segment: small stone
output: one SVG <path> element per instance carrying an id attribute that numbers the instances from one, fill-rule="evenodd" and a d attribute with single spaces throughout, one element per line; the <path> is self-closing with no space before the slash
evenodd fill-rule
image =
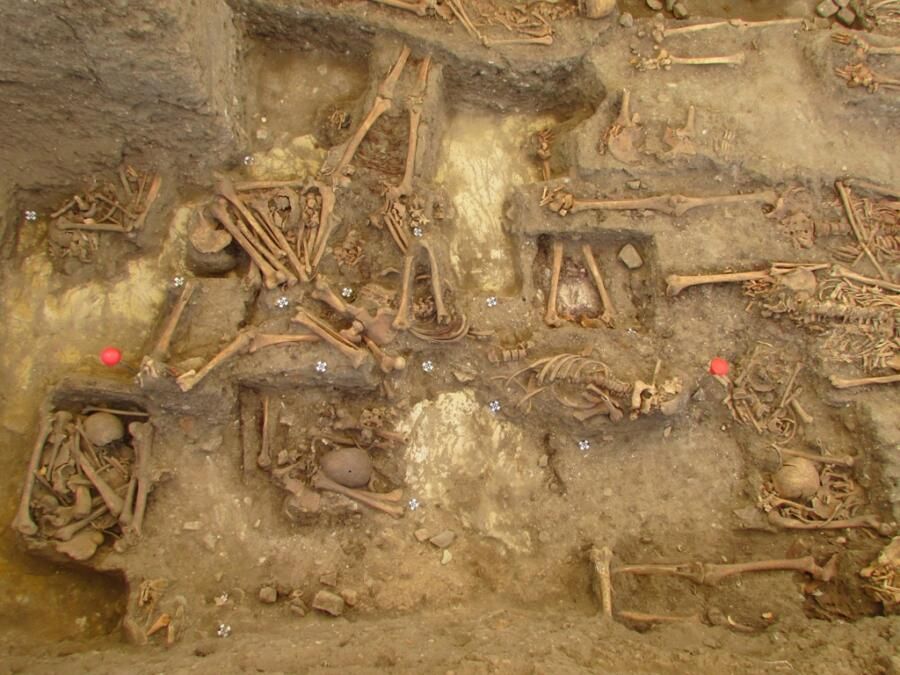
<path id="1" fill-rule="evenodd" d="M 428 530 L 424 528 L 420 528 L 415 531 L 414 534 L 415 537 L 418 542 L 423 543 L 429 539 L 429 534 Z"/>
<path id="2" fill-rule="evenodd" d="M 217 541 L 217 537 L 211 533 L 207 533 L 202 540 L 203 545 L 211 552 L 214 552 L 216 547 Z"/>
<path id="3" fill-rule="evenodd" d="M 340 595 L 343 600 L 348 607 L 353 607 L 357 605 L 359 600 L 359 595 L 357 591 L 350 589 L 345 589 L 340 591 Z"/>
<path id="4" fill-rule="evenodd" d="M 549 462 L 549 456 L 545 454 L 542 454 L 538 461 L 538 466 L 541 468 L 545 468 L 548 466 Z"/>
<path id="5" fill-rule="evenodd" d="M 319 580 L 322 585 L 328 586 L 333 588 L 337 586 L 337 575 L 335 571 L 330 571 L 321 575 L 320 576 Z"/>
<path id="6" fill-rule="evenodd" d="M 832 0 L 836 3 L 835 4 L 842 8 L 845 7 L 849 6 L 850 2 L 850 0 Z"/>
<path id="7" fill-rule="evenodd" d="M 452 553 L 448 550 L 443 550 L 441 560 L 441 565 L 447 565 L 452 559 Z"/>
<path id="8" fill-rule="evenodd" d="M 188 531 L 199 531 L 202 527 L 202 523 L 199 521 L 188 521 L 183 524 L 183 530 Z"/>
<path id="9" fill-rule="evenodd" d="M 618 257 L 620 261 L 632 270 L 640 268 L 643 264 L 643 261 L 640 255 L 634 246 L 630 244 L 626 244 L 619 252 Z"/>
<path id="10" fill-rule="evenodd" d="M 628 28 L 632 27 L 634 24 L 634 19 L 631 13 L 625 11 L 619 18 L 619 24 L 621 27 Z"/>
<path id="11" fill-rule="evenodd" d="M 676 0 L 665 0 L 665 7 L 666 11 L 672 12 L 675 4 Z"/>
<path id="12" fill-rule="evenodd" d="M 646 0 L 646 4 L 648 8 L 654 11 L 659 11 L 663 9 L 663 4 L 661 0 Z"/>
<path id="13" fill-rule="evenodd" d="M 675 18 L 680 20 L 685 19 L 689 17 L 689 12 L 686 6 L 681 2 L 676 2 L 673 7 L 672 11 Z"/>
<path id="14" fill-rule="evenodd" d="M 345 601 L 341 596 L 326 590 L 320 590 L 314 597 L 312 605 L 313 609 L 335 616 L 340 616 L 343 612 L 345 608 Z"/>
<path id="15" fill-rule="evenodd" d="M 836 3 L 831 0 L 822 0 L 816 8 L 816 13 L 820 16 L 825 18 L 830 17 L 837 13 L 840 8 Z"/>
<path id="16" fill-rule="evenodd" d="M 636 190 L 640 189 L 642 185 L 641 181 L 638 179 L 626 182 L 626 185 L 629 189 Z"/>
<path id="17" fill-rule="evenodd" d="M 430 543 L 435 546 L 443 549 L 449 547 L 454 542 L 456 535 L 452 530 L 445 530 L 429 539 Z"/>
<path id="18" fill-rule="evenodd" d="M 259 592 L 259 598 L 260 602 L 267 604 L 274 604 L 277 600 L 277 592 L 276 588 L 269 586 L 263 586 Z"/>
<path id="19" fill-rule="evenodd" d="M 848 7 L 844 7 L 837 12 L 836 17 L 838 21 L 846 26 L 851 26 L 855 22 L 856 18 L 856 13 Z"/>

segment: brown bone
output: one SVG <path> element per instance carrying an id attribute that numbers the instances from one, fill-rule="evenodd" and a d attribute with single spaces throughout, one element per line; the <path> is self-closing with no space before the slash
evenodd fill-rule
<path id="1" fill-rule="evenodd" d="M 831 376 L 830 381 L 835 388 L 843 389 L 869 385 L 874 384 L 887 384 L 900 382 L 900 374 L 894 374 L 890 375 L 851 379 L 847 379 Z"/>
<path id="2" fill-rule="evenodd" d="M 320 338 L 335 348 L 349 359 L 354 368 L 359 368 L 367 357 L 367 352 L 361 349 L 318 319 L 302 309 L 291 320 L 308 328 Z"/>
<path id="3" fill-rule="evenodd" d="M 262 421 L 260 451 L 257 458 L 257 465 L 263 469 L 267 469 L 271 467 L 270 446 L 269 438 L 270 434 L 269 415 L 270 398 L 268 394 L 262 395 Z"/>
<path id="4" fill-rule="evenodd" d="M 375 358 L 381 369 L 384 373 L 388 373 L 402 370 L 406 368 L 406 359 L 401 356 L 392 356 L 386 353 L 372 340 L 368 337 L 364 336 L 364 342 Z"/>
<path id="5" fill-rule="evenodd" d="M 837 556 L 835 555 L 823 566 L 819 566 L 811 555 L 801 558 L 767 560 L 733 564 L 691 563 L 671 565 L 662 564 L 628 565 L 617 567 L 613 572 L 641 575 L 672 575 L 686 578 L 698 584 L 713 585 L 728 577 L 746 573 L 772 571 L 795 571 L 810 574 L 814 579 L 826 582 L 834 578 L 837 572 Z"/>
<path id="6" fill-rule="evenodd" d="M 30 510 L 31 498 L 36 474 L 41 461 L 44 447 L 51 430 L 51 421 L 56 418 L 53 416 L 43 416 L 38 436 L 32 451 L 25 482 L 17 513 L 11 526 L 19 532 L 26 535 L 35 535 L 38 531 L 38 527 L 31 517 Z"/>
<path id="7" fill-rule="evenodd" d="M 416 87 L 409 97 L 409 131 L 406 163 L 403 177 L 399 185 L 388 190 L 388 196 L 395 199 L 402 196 L 412 193 L 412 185 L 418 141 L 418 133 L 421 119 L 423 100 L 427 87 L 427 80 L 432 56 L 426 55 L 420 63 Z"/>
<path id="8" fill-rule="evenodd" d="M 237 336 L 198 371 L 191 370 L 179 376 L 176 380 L 176 382 L 183 393 L 191 390 L 213 370 L 230 358 L 244 351 L 250 344 L 253 337 L 253 331 L 241 331 Z"/>
<path id="9" fill-rule="evenodd" d="M 895 526 L 884 522 L 874 515 L 867 515 L 855 516 L 847 519 L 816 522 L 805 522 L 786 517 L 774 510 L 767 514 L 768 519 L 771 524 L 787 529 L 804 530 L 829 530 L 851 528 L 868 528 L 873 529 L 885 536 L 889 536 L 894 532 Z"/>
<path id="10" fill-rule="evenodd" d="M 402 278 L 401 295 L 396 316 L 391 326 L 396 330 L 405 330 L 409 328 L 409 323 L 410 301 L 414 257 L 411 252 L 407 252 L 404 258 L 404 265 L 402 273 Z"/>
<path id="11" fill-rule="evenodd" d="M 552 193 L 541 202 L 562 216 L 589 210 L 653 210 L 668 215 L 679 217 L 693 209 L 705 206 L 717 206 L 749 202 L 760 202 L 773 205 L 777 199 L 776 192 L 767 190 L 753 193 L 696 197 L 674 194 L 632 199 L 612 200 L 579 199 L 566 192 Z"/>
<path id="12" fill-rule="evenodd" d="M 589 270 L 598 290 L 603 305 L 603 309 L 600 320 L 610 327 L 614 326 L 615 315 L 610 297 L 608 293 L 602 276 L 593 254 L 590 244 L 585 243 L 582 247 L 582 251 Z"/>
<path id="13" fill-rule="evenodd" d="M 563 254 L 563 243 L 558 240 L 554 240 L 552 246 L 552 265 L 550 285 L 548 296 L 547 307 L 544 318 L 545 323 L 549 326 L 554 327 L 560 326 L 562 322 L 557 313 L 557 305 L 559 285 L 559 280 L 562 266 Z"/>
<path id="14" fill-rule="evenodd" d="M 261 272 L 266 288 L 271 289 L 286 281 L 287 277 L 275 269 L 251 242 L 242 230 L 233 220 L 225 207 L 224 202 L 216 201 L 208 207 L 209 214 L 223 226 L 241 246 Z"/>
<path id="15" fill-rule="evenodd" d="M 335 192 L 333 187 L 316 181 L 315 185 L 319 190 L 322 200 L 322 204 L 319 219 L 319 226 L 317 230 L 311 267 L 312 273 L 316 270 L 327 247 L 328 241 L 335 226 L 335 218 L 333 213 L 336 200 Z"/>
<path id="16" fill-rule="evenodd" d="M 352 160 L 360 144 L 378 118 L 392 107 L 394 90 L 410 54 L 410 49 L 404 45 L 393 66 L 378 88 L 375 99 L 367 115 L 345 147 L 338 163 L 330 173 L 339 178 Z"/>
<path id="17" fill-rule="evenodd" d="M 401 517 L 404 512 L 404 507 L 383 501 L 377 493 L 345 487 L 337 483 L 326 476 L 320 471 L 313 478 L 313 485 L 316 489 L 329 491 L 341 494 L 373 509 L 379 510 L 390 515 L 395 518 Z M 387 501 L 393 501 L 394 495 Z"/>
<path id="18" fill-rule="evenodd" d="M 96 519 L 108 513 L 108 508 L 104 503 L 88 515 L 88 516 L 81 520 L 73 522 L 56 530 L 53 534 L 53 538 L 63 541 L 69 541 L 80 531 L 91 524 Z"/>
<path id="19" fill-rule="evenodd" d="M 150 467 L 150 456 L 152 451 L 153 427 L 149 422 L 133 422 L 128 426 L 132 439 L 132 444 L 135 454 L 134 475 L 137 482 L 133 519 L 129 526 L 131 531 L 140 536 L 151 484 Z"/>
<path id="20" fill-rule="evenodd" d="M 449 322 L 450 316 L 446 309 L 443 299 L 443 292 L 438 263 L 432 246 L 423 240 L 420 244 L 427 254 L 430 268 L 430 275 L 437 319 L 437 323 L 443 325 Z"/>
<path id="21" fill-rule="evenodd" d="M 372 0 L 375 2 L 391 7 L 413 12 L 420 17 L 426 15 L 429 9 L 431 9 L 435 6 L 436 0 Z"/>
<path id="22" fill-rule="evenodd" d="M 124 506 L 124 499 L 116 493 L 114 489 L 110 486 L 99 476 L 94 468 L 77 446 L 73 446 L 72 451 L 75 458 L 83 473 L 94 486 L 97 490 L 107 507 L 110 513 L 114 516 L 119 516 Z"/>
<path id="23" fill-rule="evenodd" d="M 610 567 L 612 559 L 612 550 L 605 546 L 599 549 L 592 547 L 590 553 L 590 560 L 594 564 L 595 570 L 600 585 L 601 595 L 601 602 L 604 616 L 612 618 L 612 597 L 611 574 Z"/>

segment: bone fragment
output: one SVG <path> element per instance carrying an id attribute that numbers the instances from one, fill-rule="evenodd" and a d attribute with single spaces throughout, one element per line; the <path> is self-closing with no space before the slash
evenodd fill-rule
<path id="1" fill-rule="evenodd" d="M 372 340 L 365 335 L 363 338 L 366 345 L 370 350 L 379 366 L 384 373 L 388 373 L 405 369 L 407 363 L 405 358 L 401 356 L 392 356 L 386 353 Z"/>
<path id="2" fill-rule="evenodd" d="M 401 517 L 404 512 L 404 507 L 389 503 L 384 503 L 376 493 L 346 487 L 339 484 L 327 477 L 321 472 L 317 472 L 313 478 L 313 485 L 316 489 L 329 491 L 341 494 L 373 509 L 379 510 L 390 515 L 395 518 Z"/>
<path id="3" fill-rule="evenodd" d="M 75 458 L 83 473 L 95 487 L 112 515 L 118 517 L 124 506 L 124 501 L 99 475 L 78 447 L 73 447 L 72 450 Z"/>
<path id="4" fill-rule="evenodd" d="M 254 334 L 250 331 L 241 331 L 237 336 L 198 371 L 191 370 L 179 376 L 176 380 L 176 382 L 183 393 L 191 390 L 213 370 L 232 357 L 244 351 L 250 344 Z"/>
<path id="5" fill-rule="evenodd" d="M 544 318 L 545 323 L 551 327 L 557 327 L 562 325 L 562 321 L 559 317 L 557 311 L 557 305 L 559 285 L 559 280 L 562 266 L 563 256 L 563 242 L 555 238 L 552 245 L 552 264 L 550 286 L 548 295 L 547 306 Z"/>
<path id="6" fill-rule="evenodd" d="M 840 378 L 836 376 L 831 376 L 830 381 L 833 387 L 840 389 L 844 389 L 875 384 L 888 384 L 900 382 L 900 374 L 893 374 L 891 375 L 849 379 Z"/>
<path id="7" fill-rule="evenodd" d="M 615 317 L 611 299 L 608 293 L 602 276 L 593 254 L 590 244 L 586 243 L 582 247 L 582 251 L 587 265 L 593 279 L 598 289 L 603 306 L 603 310 L 599 319 L 610 327 L 614 327 Z"/>
<path id="8" fill-rule="evenodd" d="M 12 528 L 25 535 L 35 535 L 38 531 L 38 527 L 31 517 L 30 506 L 35 478 L 40 465 L 44 447 L 51 430 L 51 422 L 54 418 L 50 416 L 43 416 L 37 439 L 34 446 L 29 463 L 25 484 L 20 500 L 17 513 L 12 523 Z"/>
<path id="9" fill-rule="evenodd" d="M 592 547 L 590 553 L 590 559 L 594 566 L 597 577 L 600 585 L 602 610 L 605 617 L 612 618 L 612 591 L 610 565 L 612 560 L 612 550 L 605 546 L 601 548 Z"/>

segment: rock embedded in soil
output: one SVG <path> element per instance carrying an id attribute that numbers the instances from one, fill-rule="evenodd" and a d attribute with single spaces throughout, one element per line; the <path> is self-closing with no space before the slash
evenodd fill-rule
<path id="1" fill-rule="evenodd" d="M 654 11 L 660 11 L 663 7 L 663 3 L 659 0 L 646 0 L 646 4 L 648 8 Z"/>
<path id="2" fill-rule="evenodd" d="M 353 607 L 358 604 L 359 596 L 358 592 L 352 589 L 343 589 L 339 593 L 345 603 L 349 607 Z"/>
<path id="3" fill-rule="evenodd" d="M 333 588 L 337 586 L 337 573 L 333 571 L 329 571 L 319 576 L 319 582 L 323 585 Z"/>
<path id="4" fill-rule="evenodd" d="M 320 590 L 313 599 L 312 607 L 317 610 L 335 616 L 341 616 L 345 608 L 345 601 L 341 596 L 326 590 Z"/>
<path id="5" fill-rule="evenodd" d="M 454 542 L 456 535 L 452 530 L 445 530 L 430 538 L 430 543 L 435 546 L 443 549 L 449 547 Z"/>
<path id="6" fill-rule="evenodd" d="M 429 539 L 429 535 L 428 530 L 424 528 L 419 528 L 414 533 L 414 538 L 421 543 L 426 541 Z"/>
<path id="7" fill-rule="evenodd" d="M 689 17 L 689 12 L 687 8 L 684 4 L 680 2 L 676 2 L 673 7 L 672 13 L 676 19 L 685 19 Z"/>
<path id="8" fill-rule="evenodd" d="M 825 18 L 830 17 L 837 13 L 840 8 L 836 3 L 831 0 L 824 0 L 815 8 L 818 15 Z"/>
<path id="9" fill-rule="evenodd" d="M 124 426 L 120 418 L 110 413 L 104 412 L 97 412 L 88 416 L 84 422 L 84 432 L 90 442 L 96 446 L 104 446 L 116 441 L 120 440 L 124 437 L 125 431 Z"/>
<path id="10" fill-rule="evenodd" d="M 275 587 L 269 586 L 263 586 L 259 592 L 259 599 L 262 603 L 269 604 L 274 604 L 277 600 L 277 591 Z"/>
<path id="11" fill-rule="evenodd" d="M 844 7 L 837 12 L 836 17 L 838 21 L 844 25 L 849 27 L 855 22 L 856 18 L 856 13 L 848 7 Z"/>
<path id="12" fill-rule="evenodd" d="M 628 28 L 634 26 L 634 19 L 631 13 L 625 11 L 619 18 L 619 24 L 621 27 Z"/>
<path id="13" fill-rule="evenodd" d="M 619 260 L 631 270 L 638 269 L 643 265 L 643 261 L 640 255 L 634 246 L 630 244 L 626 244 L 619 252 L 618 256 Z"/>

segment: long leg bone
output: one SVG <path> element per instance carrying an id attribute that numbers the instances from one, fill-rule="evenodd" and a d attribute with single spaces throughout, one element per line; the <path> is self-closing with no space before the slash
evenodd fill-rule
<path id="1" fill-rule="evenodd" d="M 769 560 L 730 564 L 692 563 L 672 565 L 659 564 L 629 565 L 618 567 L 613 572 L 617 574 L 622 573 L 641 575 L 666 575 L 681 576 L 699 584 L 714 585 L 728 577 L 746 573 L 772 571 L 793 571 L 807 573 L 817 580 L 828 582 L 837 574 L 837 556 L 833 556 L 824 566 L 819 566 L 811 555 L 802 558 Z"/>
<path id="2" fill-rule="evenodd" d="M 878 279 L 855 273 L 840 266 L 836 266 L 831 274 L 842 278 L 855 281 L 869 285 L 896 292 L 900 292 L 900 284 L 893 283 L 889 281 L 885 281 Z"/>
<path id="3" fill-rule="evenodd" d="M 815 462 L 825 464 L 831 464 L 840 466 L 853 467 L 855 464 L 855 458 L 848 456 L 843 456 L 835 457 L 815 454 L 784 448 L 777 448 L 780 454 L 803 458 Z"/>
<path id="4" fill-rule="evenodd" d="M 30 510 L 31 498 L 36 474 L 41 461 L 44 446 L 50 434 L 51 428 L 51 417 L 44 416 L 42 420 L 38 436 L 30 458 L 26 480 L 17 513 L 12 523 L 12 527 L 19 532 L 26 535 L 35 535 L 38 531 L 38 527 L 31 517 Z"/>
<path id="5" fill-rule="evenodd" d="M 267 258 L 273 267 L 283 274 L 288 285 L 296 283 L 298 279 L 281 263 L 279 254 L 291 258 L 293 254 L 285 239 L 283 249 L 276 243 L 267 231 L 256 219 L 235 190 L 232 183 L 226 179 L 221 179 L 217 186 L 218 193 L 234 206 L 256 236 L 259 243 L 258 251 Z M 298 272 L 302 272 L 299 262 L 297 260 Z"/>
<path id="6" fill-rule="evenodd" d="M 395 504 L 385 503 L 379 499 L 377 494 L 366 491 L 348 488 L 337 483 L 318 471 L 313 478 L 313 485 L 316 489 L 329 491 L 344 495 L 360 503 L 373 509 L 379 510 L 392 516 L 398 518 L 402 516 L 404 512 L 404 508 Z"/>
<path id="7" fill-rule="evenodd" d="M 432 246 L 426 242 L 422 240 L 421 245 L 426 252 L 428 257 L 431 274 L 430 275 L 432 287 L 432 292 L 434 300 L 437 323 L 443 325 L 449 322 L 450 316 L 443 301 L 443 290 L 440 276 L 438 263 Z"/>
<path id="8" fill-rule="evenodd" d="M 73 522 L 56 530 L 53 534 L 53 538 L 63 541 L 69 541 L 80 531 L 91 524 L 96 519 L 108 513 L 108 508 L 104 503 L 88 515 L 88 516 L 81 520 Z"/>
<path id="9" fill-rule="evenodd" d="M 317 182 L 316 186 L 319 190 L 322 200 L 322 204 L 319 219 L 319 226 L 317 230 L 315 243 L 313 246 L 313 256 L 311 267 L 313 272 L 316 270 L 327 247 L 328 240 L 335 226 L 335 218 L 333 213 L 336 200 L 335 192 L 333 187 L 322 183 Z"/>
<path id="10" fill-rule="evenodd" d="M 131 531 L 140 536 L 151 484 L 150 467 L 150 455 L 152 451 L 153 427 L 149 422 L 140 423 L 134 422 L 129 425 L 129 431 L 132 436 L 132 443 L 135 454 L 134 474 L 137 481 L 137 485 L 133 519 L 129 527 Z"/>
<path id="11" fill-rule="evenodd" d="M 672 298 L 687 288 L 698 285 L 741 282 L 755 280 L 773 280 L 769 270 L 754 271 L 691 276 L 679 275 L 670 275 L 666 277 L 667 288 L 665 293 Z"/>
<path id="12" fill-rule="evenodd" d="M 262 417 L 261 440 L 260 444 L 261 448 L 257 458 L 257 465 L 263 469 L 268 469 L 272 464 L 270 455 L 269 430 L 269 411 L 270 399 L 269 395 L 264 394 L 262 398 Z"/>
<path id="13" fill-rule="evenodd" d="M 265 204 L 253 203 L 253 208 L 258 214 L 265 225 L 267 231 L 275 241 L 277 245 L 277 250 L 285 255 L 290 263 L 296 275 L 297 279 L 304 282 L 309 280 L 305 270 L 299 259 L 298 255 L 291 246 L 282 230 L 272 222 L 272 218 L 265 206 Z M 299 204 L 295 195 L 294 205 L 293 203 L 291 213 L 296 215 L 299 208 Z"/>
<path id="14" fill-rule="evenodd" d="M 316 318 L 301 309 L 291 320 L 308 328 L 320 338 L 334 347 L 349 359 L 354 368 L 359 368 L 367 357 L 367 352 L 361 349 Z"/>
<path id="15" fill-rule="evenodd" d="M 265 334 L 259 333 L 253 335 L 248 350 L 251 355 L 260 349 L 281 344 L 305 342 L 318 342 L 320 338 L 318 336 L 309 334 Z"/>
<path id="16" fill-rule="evenodd" d="M 563 242 L 558 240 L 554 240 L 552 246 L 552 265 L 550 285 L 547 303 L 547 307 L 544 318 L 545 323 L 549 326 L 556 327 L 560 326 L 562 322 L 557 313 L 557 304 L 559 285 L 559 280 L 562 266 L 563 254 Z"/>
<path id="17" fill-rule="evenodd" d="M 612 618 L 612 592 L 610 567 L 612 559 L 612 551 L 606 546 L 599 549 L 592 547 L 590 553 L 590 559 L 594 566 L 597 577 L 600 585 L 601 595 L 601 602 L 604 616 Z"/>
<path id="18" fill-rule="evenodd" d="M 842 520 L 834 520 L 818 522 L 804 522 L 783 516 L 777 510 L 772 510 L 766 515 L 771 524 L 787 529 L 804 530 L 832 530 L 850 528 L 868 528 L 873 529 L 885 536 L 889 536 L 895 531 L 895 526 L 884 522 L 874 515 L 861 515 Z"/>
<path id="19" fill-rule="evenodd" d="M 412 184 L 418 141 L 418 134 L 422 112 L 423 100 L 427 86 L 427 80 L 431 59 L 431 55 L 426 55 L 420 63 L 416 87 L 409 97 L 409 131 L 406 163 L 403 177 L 398 187 L 388 189 L 388 196 L 395 199 L 401 196 L 410 194 L 412 190 Z"/>
<path id="20" fill-rule="evenodd" d="M 485 46 L 492 47 L 492 46 L 515 45 L 541 45 L 548 46 L 552 45 L 554 41 L 552 35 L 548 34 L 542 36 L 517 38 L 497 39 L 484 38 L 483 42 Z"/>
<path id="21" fill-rule="evenodd" d="M 209 214 L 223 226 L 241 246 L 261 272 L 266 288 L 271 289 L 286 281 L 287 277 L 275 270 L 239 228 L 230 216 L 223 203 L 216 202 L 209 207 Z"/>
<path id="22" fill-rule="evenodd" d="M 417 15 L 421 17 L 426 15 L 429 9 L 434 8 L 436 0 L 372 0 L 384 5 L 413 12 Z"/>
<path id="23" fill-rule="evenodd" d="M 154 360 L 163 361 L 168 357 L 172 338 L 182 315 L 194 292 L 196 287 L 194 283 L 189 280 L 185 284 L 178 299 L 172 308 L 163 326 L 157 339 L 156 343 L 151 352 L 151 356 Z"/>
<path id="24" fill-rule="evenodd" d="M 409 319 L 412 278 L 414 257 L 411 252 L 407 252 L 404 258 L 404 265 L 402 273 L 402 278 L 401 295 L 396 316 L 391 326 L 397 330 L 405 330 L 409 328 Z"/>
<path id="25" fill-rule="evenodd" d="M 766 190 L 752 193 L 728 195 L 717 195 L 706 197 L 692 197 L 681 195 L 662 195 L 644 198 L 620 200 L 605 200 L 579 199 L 569 193 L 563 192 L 550 193 L 542 199 L 541 204 L 562 216 L 588 210 L 654 210 L 664 214 L 679 217 L 693 209 L 705 206 L 718 206 L 749 202 L 761 202 L 767 204 L 774 204 L 778 198 L 775 192 Z"/>
<path id="26" fill-rule="evenodd" d="M 383 372 L 388 373 L 405 369 L 406 365 L 406 359 L 401 356 L 392 356 L 386 353 L 372 340 L 365 335 L 363 338 L 366 345 L 372 353 Z"/>
<path id="27" fill-rule="evenodd" d="M 112 515 L 118 517 L 124 506 L 124 500 L 99 476 L 94 468 L 83 454 L 78 448 L 73 446 L 72 451 L 77 462 L 84 474 L 97 490 Z"/>
<path id="28" fill-rule="evenodd" d="M 900 382 L 900 374 L 893 374 L 891 375 L 849 379 L 840 378 L 835 376 L 830 376 L 830 381 L 833 387 L 840 389 L 844 389 L 875 384 L 888 384 Z"/>
<path id="29" fill-rule="evenodd" d="M 379 117 L 391 108 L 396 85 L 403 70 L 410 53 L 410 49 L 404 45 L 395 63 L 379 87 L 374 101 L 366 117 L 346 145 L 338 163 L 330 173 L 339 178 L 351 161 L 363 139 Z"/>
<path id="30" fill-rule="evenodd" d="M 251 331 L 242 331 L 237 336 L 198 371 L 189 371 L 181 375 L 175 380 L 182 392 L 187 392 L 191 390 L 213 370 L 227 360 L 245 350 L 250 344 L 253 336 Z"/>
<path id="31" fill-rule="evenodd" d="M 607 291 L 604 281 L 593 254 L 590 244 L 585 243 L 582 247 L 582 250 L 587 266 L 598 289 L 603 306 L 603 310 L 600 319 L 611 328 L 614 325 L 615 315 L 610 297 Z"/>

